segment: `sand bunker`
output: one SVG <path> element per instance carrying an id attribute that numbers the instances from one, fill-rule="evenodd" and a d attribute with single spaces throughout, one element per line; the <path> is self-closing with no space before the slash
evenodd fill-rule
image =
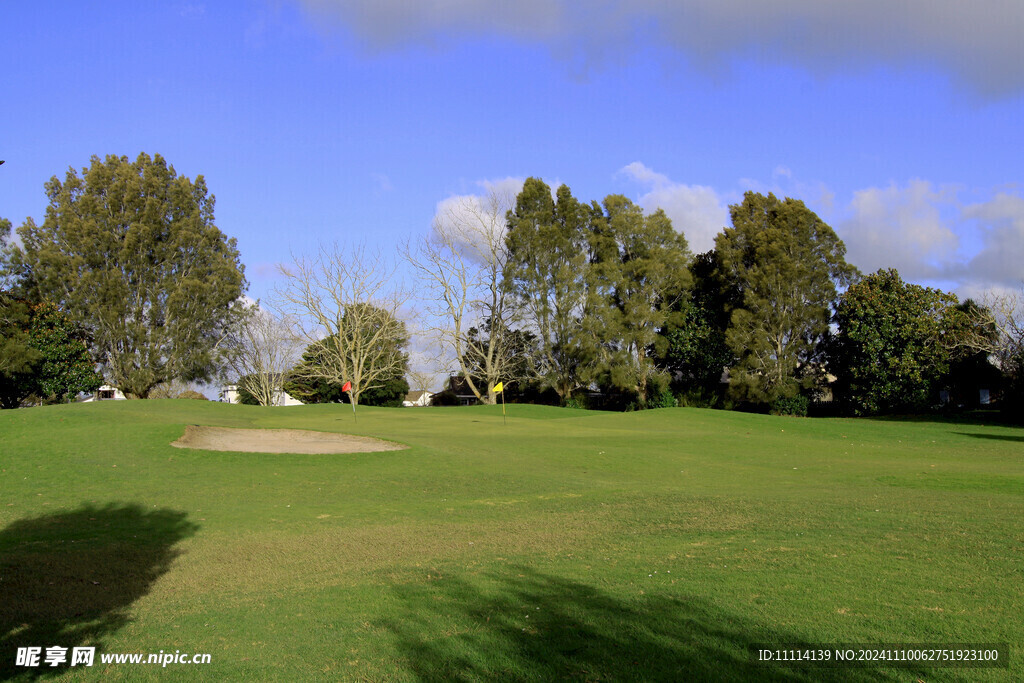
<path id="1" fill-rule="evenodd" d="M 406 449 L 406 446 L 370 437 L 311 431 L 284 429 L 243 429 L 188 425 L 183 436 L 170 445 L 174 447 L 210 450 L 273 453 L 291 453 L 314 454 L 370 452 Z"/>

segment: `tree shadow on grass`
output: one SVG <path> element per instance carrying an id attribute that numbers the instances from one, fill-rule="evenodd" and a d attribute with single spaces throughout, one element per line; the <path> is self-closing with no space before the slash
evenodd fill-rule
<path id="1" fill-rule="evenodd" d="M 471 583 L 457 578 L 395 589 L 405 607 L 402 620 L 382 623 L 395 637 L 408 671 L 422 681 L 517 681 L 558 680 L 605 681 L 844 681 L 914 680 L 928 676 L 928 672 L 909 669 L 833 668 L 756 663 L 750 653 L 759 645 L 814 647 L 799 637 L 745 620 L 702 600 L 646 595 L 627 601 L 608 595 L 592 586 L 543 574 L 521 566 Z"/>
<path id="2" fill-rule="evenodd" d="M 28 679 L 67 672 L 72 648 L 79 646 L 96 646 L 98 659 L 103 637 L 115 632 L 130 622 L 129 606 L 148 593 L 156 580 L 169 570 L 179 552 L 173 546 L 196 533 L 198 526 L 186 520 L 186 513 L 167 509 L 146 509 L 137 504 L 108 504 L 104 506 L 84 505 L 76 510 L 16 521 L 0 532 L 0 680 L 16 677 Z M 68 663 L 58 666 L 16 667 L 17 647 L 43 647 L 43 654 L 51 646 L 68 648 Z"/>
<path id="3" fill-rule="evenodd" d="M 975 438 L 1015 442 L 1024 442 L 1024 435 L 1009 435 L 989 434 L 965 432 L 955 432 L 956 434 Z"/>
<path id="4" fill-rule="evenodd" d="M 850 418 L 859 421 L 922 423 L 943 424 L 953 427 L 962 427 L 966 428 L 992 426 L 1015 428 L 1023 427 L 1019 416 L 1008 414 L 998 410 L 973 410 L 964 412 L 957 412 L 949 414 L 933 413 L 890 415 L 878 415 L 860 418 Z"/>

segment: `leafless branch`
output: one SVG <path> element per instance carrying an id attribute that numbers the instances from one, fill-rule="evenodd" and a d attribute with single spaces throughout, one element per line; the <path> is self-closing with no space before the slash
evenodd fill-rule
<path id="1" fill-rule="evenodd" d="M 515 198 L 491 192 L 482 198 L 464 197 L 447 205 L 435 219 L 431 233 L 414 245 L 406 244 L 403 255 L 420 277 L 424 311 L 427 318 L 423 328 L 453 359 L 471 391 L 483 402 L 493 404 L 495 400 L 494 386 L 507 378 L 511 356 L 508 329 L 515 317 L 512 302 L 502 282 L 507 255 L 505 244 L 505 215 Z"/>
<path id="2" fill-rule="evenodd" d="M 997 293 L 991 292 L 982 297 L 981 304 L 967 309 L 964 313 L 967 319 L 967 331 L 954 336 L 948 342 L 952 348 L 991 354 L 1004 367 L 1009 360 L 1024 352 L 1024 293 Z"/>
<path id="3" fill-rule="evenodd" d="M 287 281 L 277 292 L 278 307 L 295 319 L 297 333 L 310 347 L 316 362 L 300 364 L 298 372 L 307 379 L 318 379 L 338 384 L 352 382 L 351 399 L 356 405 L 361 392 L 383 386 L 385 381 L 405 370 L 407 358 L 402 349 L 407 342 L 407 332 L 401 320 L 401 309 L 408 298 L 408 294 L 394 283 L 395 266 L 384 258 L 379 251 L 369 252 L 361 246 L 346 251 L 335 245 L 331 248 L 321 246 L 314 258 L 297 258 L 292 266 L 280 268 Z"/>
<path id="4" fill-rule="evenodd" d="M 301 341 L 295 333 L 296 322 L 288 317 L 276 314 L 272 311 L 262 307 L 258 301 L 243 310 L 243 319 L 227 341 L 230 351 L 229 357 L 232 369 L 238 374 L 239 384 L 253 396 L 261 406 L 279 405 L 283 397 L 283 388 L 291 368 L 297 363 L 302 347 Z"/>

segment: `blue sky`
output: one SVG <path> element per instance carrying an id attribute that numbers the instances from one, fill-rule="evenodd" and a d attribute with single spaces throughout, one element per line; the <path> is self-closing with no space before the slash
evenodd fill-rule
<path id="1" fill-rule="evenodd" d="M 750 189 L 802 199 L 837 230 L 848 245 L 849 260 L 866 272 L 896 266 L 907 279 L 975 294 L 990 288 L 1018 289 L 1024 279 L 1024 40 L 1024 4 L 1017 0 L 820 3 L 807 0 L 637 0 L 625 2 L 429 0 L 411 1 L 291 0 L 141 3 L 112 1 L 5 3 L 0 10 L 1 61 L 0 214 L 18 225 L 29 215 L 41 222 L 46 206 L 43 184 L 52 176 L 87 165 L 91 155 L 160 153 L 183 175 L 204 175 L 217 200 L 217 225 L 238 242 L 254 297 L 265 297 L 276 281 L 274 265 L 311 252 L 319 242 L 367 243 L 385 248 L 427 232 L 441 201 L 484 192 L 489 183 L 510 187 L 530 175 L 568 184 L 581 200 L 622 192 L 650 210 L 662 206 L 699 252 L 727 222 L 727 207 Z"/>

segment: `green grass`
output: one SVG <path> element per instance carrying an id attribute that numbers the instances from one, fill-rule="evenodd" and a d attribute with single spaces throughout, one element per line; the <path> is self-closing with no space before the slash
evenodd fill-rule
<path id="1" fill-rule="evenodd" d="M 1024 669 L 1024 430 L 956 421 L 807 420 L 689 409 L 616 414 L 511 405 L 506 426 L 499 408 L 361 409 L 357 424 L 345 405 L 268 409 L 190 401 L 132 401 L 0 412 L 0 677 L 126 680 L 720 680 L 1021 680 Z M 818 669 L 754 665 L 747 651 L 755 643 L 1009 643 L 1011 669 L 894 668 Z M 371 435 L 408 444 L 408 450 L 350 455 L 255 454 L 181 450 L 170 446 L 188 424 L 259 428 L 298 428 Z M 101 652 L 210 652 L 212 665 L 155 667 L 123 665 L 21 669 L 12 666 L 17 646 L 84 645 Z"/>

